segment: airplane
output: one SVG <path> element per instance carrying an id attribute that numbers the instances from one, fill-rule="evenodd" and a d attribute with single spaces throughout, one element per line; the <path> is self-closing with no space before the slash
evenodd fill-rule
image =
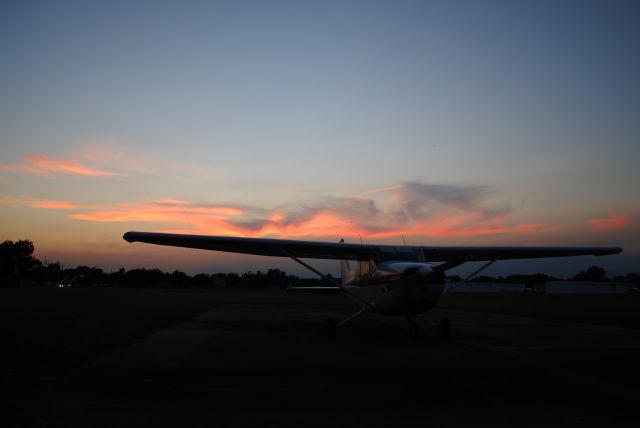
<path id="1" fill-rule="evenodd" d="M 358 244 L 319 242 L 310 241 L 178 234 L 130 231 L 124 234 L 123 239 L 129 242 L 133 242 L 267 256 L 288 257 L 318 275 L 333 286 L 319 288 L 323 291 L 332 290 L 342 292 L 360 307 L 358 311 L 337 323 L 331 318 L 325 319 L 325 337 L 332 338 L 338 327 L 366 312 L 403 316 L 409 321 L 409 332 L 411 340 L 418 340 L 419 334 L 416 320 L 421 320 L 435 327 L 440 336 L 447 337 L 451 334 L 451 323 L 445 317 L 436 324 L 422 315 L 433 308 L 440 296 L 453 290 L 456 286 L 468 281 L 499 260 L 505 260 L 589 255 L 600 256 L 621 253 L 622 249 L 618 247 L 541 247 L 519 246 L 405 246 Z M 445 287 L 445 271 L 473 261 L 483 261 L 487 262 L 467 277 L 450 287 Z M 301 258 L 341 260 L 341 282 L 322 273 Z M 355 269 L 351 270 L 348 261 L 357 261 Z M 293 291 L 298 291 L 304 287 L 299 287 Z"/>

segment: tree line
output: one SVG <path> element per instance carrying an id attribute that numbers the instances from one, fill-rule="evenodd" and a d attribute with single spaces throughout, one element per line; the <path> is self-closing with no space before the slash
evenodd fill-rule
<path id="1" fill-rule="evenodd" d="M 11 241 L 6 239 L 0 246 L 0 287 L 17 287 L 40 286 L 63 287 L 73 286 L 86 287 L 173 288 L 274 288 L 284 289 L 288 286 L 311 286 L 324 285 L 320 278 L 307 278 L 289 274 L 279 269 L 269 269 L 265 272 L 260 271 L 254 272 L 250 271 L 242 274 L 232 273 L 200 273 L 192 276 L 181 271 L 165 272 L 159 269 L 138 268 L 127 270 L 121 267 L 118 271 L 106 272 L 99 267 L 80 266 L 73 268 L 65 268 L 58 262 L 51 263 L 43 262 L 33 256 L 34 248 L 33 242 L 28 240 Z M 504 277 L 480 276 L 473 279 L 474 282 L 486 282 L 524 284 L 531 287 L 560 279 L 544 274 L 515 274 Z M 568 279 L 576 281 L 625 282 L 640 284 L 640 276 L 636 273 L 608 278 L 604 269 L 598 266 L 591 266 Z M 462 280 L 460 276 L 452 276 L 447 278 L 454 282 Z"/>
<path id="2" fill-rule="evenodd" d="M 106 272 L 98 267 L 80 266 L 72 268 L 66 268 L 59 262 L 50 263 L 41 261 L 33 256 L 34 248 L 33 242 L 28 240 L 11 241 L 7 240 L 0 244 L 0 287 L 11 287 L 47 286 L 54 287 L 125 287 L 136 288 L 265 288 L 276 287 L 282 289 L 290 285 L 297 286 L 307 286 L 322 285 L 322 279 L 300 277 L 288 274 L 280 269 L 269 269 L 265 272 L 260 271 L 254 272 L 250 271 L 242 274 L 232 273 L 217 273 L 213 274 L 201 273 L 192 276 L 182 271 L 164 272 L 159 269 L 138 268 L 127 270 L 121 267 L 118 271 Z"/>

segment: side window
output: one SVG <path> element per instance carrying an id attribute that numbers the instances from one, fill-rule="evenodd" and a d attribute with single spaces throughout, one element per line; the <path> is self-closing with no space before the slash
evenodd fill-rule
<path id="1" fill-rule="evenodd" d="M 372 273 L 375 269 L 375 264 L 373 260 L 368 260 L 370 261 L 360 261 L 358 262 L 357 271 L 357 275 L 359 276 L 366 275 Z"/>

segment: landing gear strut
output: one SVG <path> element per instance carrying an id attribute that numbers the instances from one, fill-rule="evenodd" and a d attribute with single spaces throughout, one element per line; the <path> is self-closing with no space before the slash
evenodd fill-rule
<path id="1" fill-rule="evenodd" d="M 442 337 L 447 338 L 451 336 L 451 322 L 446 318 L 442 318 L 438 324 L 437 327 L 438 334 Z"/>
<path id="2" fill-rule="evenodd" d="M 438 324 L 430 320 L 418 315 L 417 318 L 429 324 L 435 328 L 439 336 L 443 338 L 447 338 L 451 336 L 452 327 L 451 326 L 451 322 L 446 318 L 442 318 Z"/>
<path id="3" fill-rule="evenodd" d="M 407 318 L 407 319 L 409 323 L 409 337 L 411 341 L 415 342 L 419 340 L 419 330 L 417 324 L 414 319 L 410 318 Z"/>
<path id="4" fill-rule="evenodd" d="M 332 338 L 335 334 L 338 327 L 344 324 L 360 315 L 367 310 L 366 309 L 365 306 L 352 315 L 343 320 L 338 323 L 336 323 L 333 319 L 329 317 L 325 319 L 325 338 Z"/>

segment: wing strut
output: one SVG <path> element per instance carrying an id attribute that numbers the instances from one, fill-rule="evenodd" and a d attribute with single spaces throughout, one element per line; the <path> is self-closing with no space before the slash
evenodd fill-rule
<path id="1" fill-rule="evenodd" d="M 434 267 L 432 268 L 436 272 L 444 272 L 448 270 L 452 269 L 468 261 L 467 259 L 460 259 L 456 260 L 448 261 Z"/>
<path id="2" fill-rule="evenodd" d="M 475 271 L 462 280 L 456 283 L 445 292 L 448 293 L 452 291 L 460 285 L 468 281 L 474 277 L 494 263 L 499 260 L 502 256 L 499 256 L 492 260 L 491 260 Z"/>
<path id="3" fill-rule="evenodd" d="M 279 247 L 279 250 L 285 255 L 318 275 L 323 279 L 333 284 L 338 287 L 344 292 L 355 299 L 361 302 L 366 308 L 370 308 L 372 305 L 368 302 L 353 293 L 344 287 L 344 285 L 325 275 L 319 271 L 290 253 L 282 247 Z"/>

